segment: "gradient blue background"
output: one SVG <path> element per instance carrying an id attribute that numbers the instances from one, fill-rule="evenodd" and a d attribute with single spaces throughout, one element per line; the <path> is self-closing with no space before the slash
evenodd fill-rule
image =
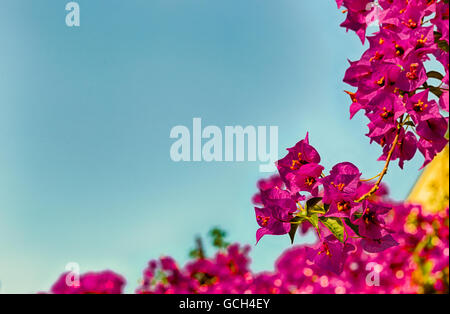
<path id="1" fill-rule="evenodd" d="M 355 35 L 338 27 L 344 18 L 333 0 L 310 1 L 296 0 L 81 0 L 81 28 L 68 28 L 65 24 L 65 0 L 0 0 L 0 292 L 32 292 L 48 290 L 69 261 L 79 263 L 82 271 L 110 268 L 126 276 L 128 280 L 127 292 L 133 291 L 148 260 L 168 253 L 184 263 L 196 234 L 204 234 L 213 226 L 219 225 L 230 233 L 230 240 L 254 245 L 256 226 L 251 201 L 257 179 L 261 177 L 256 163 L 175 163 L 170 160 L 170 129 L 177 124 L 191 127 L 193 117 L 202 117 L 204 125 L 279 125 L 280 156 L 309 131 L 312 144 L 319 150 L 327 168 L 341 161 L 355 162 L 368 177 L 377 174 L 383 165 L 376 160 L 381 151 L 365 137 L 367 120 L 360 116 L 349 122 L 349 97 L 342 92 L 347 87 L 342 81 L 348 59 L 357 59 L 364 49 Z M 272 269 L 275 258 L 289 245 L 288 237 L 267 237 L 252 250 L 253 268 L 258 271 Z M 405 198 L 424 159 L 417 157 L 403 172 L 394 166 L 386 178 L 396 199 Z"/>

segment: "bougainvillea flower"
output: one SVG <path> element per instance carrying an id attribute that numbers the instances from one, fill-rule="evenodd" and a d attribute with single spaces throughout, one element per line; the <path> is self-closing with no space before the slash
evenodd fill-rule
<path id="1" fill-rule="evenodd" d="M 390 234 L 386 234 L 386 235 L 379 239 L 363 239 L 361 240 L 361 244 L 364 250 L 369 253 L 378 253 L 395 246 L 398 246 L 399 244 Z"/>
<path id="2" fill-rule="evenodd" d="M 364 109 L 367 113 L 368 109 L 368 106 L 369 100 L 362 98 L 364 97 L 359 97 L 359 96 L 358 92 L 354 93 L 347 91 L 345 91 L 350 97 L 352 101 L 352 105 L 350 107 L 350 119 L 354 119 L 353 118 L 359 111 Z"/>
<path id="3" fill-rule="evenodd" d="M 286 175 L 290 173 L 299 170 L 303 166 L 307 164 L 312 163 L 319 164 L 321 159 L 316 149 L 309 144 L 309 138 L 308 133 L 305 139 L 300 141 L 293 147 L 288 149 L 288 154 L 282 159 L 277 162 L 277 167 L 280 174 L 284 181 L 286 179 Z"/>
<path id="4" fill-rule="evenodd" d="M 330 235 L 317 245 L 313 248 L 307 248 L 307 259 L 313 262 L 319 267 L 324 270 L 332 272 L 336 274 L 340 274 L 343 270 L 344 264 L 349 252 L 353 251 L 356 248 L 350 244 L 344 244 L 339 241 L 332 235 Z"/>
<path id="5" fill-rule="evenodd" d="M 355 62 L 349 61 L 350 65 L 345 74 L 344 81 L 346 83 L 352 86 L 357 87 L 361 79 L 370 77 L 371 76 L 373 71 L 372 70 L 371 66 L 366 64 L 361 64 L 361 62 Z"/>
<path id="6" fill-rule="evenodd" d="M 443 111 L 449 112 L 449 92 L 447 91 L 445 92 L 444 92 L 440 98 L 439 103 L 439 104 Z"/>
<path id="7" fill-rule="evenodd" d="M 416 29 L 421 26 L 422 22 L 424 16 L 432 12 L 434 10 L 425 1 L 419 0 L 421 1 L 412 1 L 412 5 L 408 5 L 407 1 L 405 4 L 406 8 L 402 10 L 397 12 L 393 11 L 392 14 L 397 13 L 398 25 L 395 26 L 401 27 L 405 27 L 412 30 Z M 400 12 L 402 14 L 398 14 Z"/>
<path id="8" fill-rule="evenodd" d="M 250 261 L 246 256 L 247 256 L 250 250 L 250 246 L 241 246 L 238 244 L 232 244 L 227 248 L 226 252 L 219 252 L 216 257 L 215 262 L 216 272 L 221 279 L 227 276 L 233 275 L 235 276 L 240 274 L 244 275 L 250 271 L 249 267 Z"/>
<path id="9" fill-rule="evenodd" d="M 365 38 L 367 27 L 368 26 L 365 20 L 365 19 L 364 15 L 359 14 L 358 12 L 348 11 L 347 17 L 346 19 L 340 26 L 345 28 L 348 30 L 346 31 L 351 30 L 355 32 L 363 43 L 365 42 Z"/>
<path id="10" fill-rule="evenodd" d="M 411 32 L 406 40 L 407 49 L 404 53 L 408 56 L 414 55 L 423 61 L 427 61 L 429 59 L 428 54 L 432 53 L 436 50 L 437 46 L 434 40 L 434 27 L 422 27 L 417 30 Z"/>
<path id="11" fill-rule="evenodd" d="M 373 184 L 371 184 L 368 182 L 363 182 L 357 190 L 356 197 L 356 199 L 360 199 L 363 195 L 365 195 L 373 188 Z M 374 197 L 380 198 L 383 197 L 387 196 L 389 194 L 389 190 L 385 183 L 381 183 L 378 190 L 375 192 Z"/>
<path id="12" fill-rule="evenodd" d="M 350 218 L 351 213 L 356 211 L 360 209 L 361 207 L 361 203 L 359 203 L 349 200 L 343 200 L 339 201 L 332 201 L 329 208 L 328 212 L 323 216 L 327 217 L 331 217 Z"/>
<path id="13" fill-rule="evenodd" d="M 358 35 L 363 44 L 365 41 L 365 36 L 368 25 L 374 21 L 376 17 L 376 6 L 372 5 L 372 1 L 368 0 L 342 0 L 344 1 L 336 0 L 338 7 L 345 6 L 347 9 L 347 17 L 345 21 L 340 26 L 353 31 Z"/>
<path id="14" fill-rule="evenodd" d="M 389 70 L 394 68 L 394 66 L 389 64 L 383 64 L 379 65 L 371 65 L 371 72 L 370 76 L 366 76 L 361 78 L 361 79 L 358 83 L 358 91 L 364 94 L 369 95 L 375 93 L 370 97 L 372 98 L 376 95 L 375 91 L 376 92 L 384 90 L 386 86 L 390 86 L 387 75 L 390 71 Z"/>
<path id="15" fill-rule="evenodd" d="M 439 117 L 441 118 L 435 118 L 426 120 L 419 123 L 416 129 L 418 134 L 423 138 L 430 141 L 440 140 L 444 137 L 447 131 L 448 125 L 448 118 Z"/>
<path id="16" fill-rule="evenodd" d="M 444 1 L 440 1 L 440 2 L 436 4 L 436 13 L 435 17 L 431 21 L 437 28 L 438 32 L 442 35 L 439 39 L 447 42 L 448 45 L 449 41 L 449 3 Z"/>
<path id="17" fill-rule="evenodd" d="M 443 138 L 439 140 L 431 142 L 423 138 L 421 138 L 418 143 L 418 148 L 420 152 L 421 152 L 425 159 L 424 163 L 421 168 L 422 169 L 428 165 L 435 157 L 438 153 L 442 151 L 448 143 L 447 139 Z"/>
<path id="18" fill-rule="evenodd" d="M 305 199 L 305 196 L 302 196 L 297 193 L 292 193 L 286 190 L 283 190 L 275 186 L 274 188 L 261 192 L 261 201 L 264 206 L 281 206 L 285 208 L 289 208 L 295 210 L 297 202 Z"/>
<path id="19" fill-rule="evenodd" d="M 371 38 L 371 48 L 364 53 L 362 60 L 365 58 L 370 57 L 370 61 L 380 60 L 385 63 L 390 63 L 396 66 L 401 65 L 403 61 L 409 58 L 415 58 L 422 61 L 428 60 L 427 54 L 435 51 L 436 47 L 435 48 L 433 29 L 432 27 L 424 27 L 403 33 L 399 33 L 384 29 Z"/>
<path id="20" fill-rule="evenodd" d="M 407 132 L 402 128 L 400 131 L 399 138 L 395 148 L 394 149 L 391 156 L 391 160 L 399 160 L 399 168 L 403 169 L 405 161 L 409 161 L 415 156 L 417 149 L 418 142 L 415 135 L 412 131 Z M 383 150 L 383 153 L 378 160 L 386 161 L 388 155 L 392 148 L 393 142 L 392 144 L 393 139 L 389 139 Z M 394 136 L 394 132 L 389 135 Z"/>
<path id="21" fill-rule="evenodd" d="M 425 158 L 424 167 L 433 160 L 436 155 L 443 150 L 448 143 L 448 141 L 445 137 L 448 127 L 448 118 L 442 118 L 435 119 L 430 119 L 419 123 L 416 129 L 417 133 L 421 137 L 418 144 L 418 148 Z"/>
<path id="22" fill-rule="evenodd" d="M 422 86 L 428 79 L 425 68 L 422 61 L 416 57 L 412 56 L 406 60 L 402 65 L 403 66 L 403 70 L 397 82 L 397 85 L 401 90 L 409 92 L 413 91 Z"/>
<path id="23" fill-rule="evenodd" d="M 371 101 L 369 105 L 371 108 L 372 113 L 368 114 L 367 115 L 370 120 L 372 124 L 379 128 L 384 129 L 386 125 L 392 126 L 396 126 L 396 122 L 406 111 L 402 101 L 398 96 L 391 93 L 387 91 L 380 91 Z"/>
<path id="24" fill-rule="evenodd" d="M 450 72 L 449 74 L 450 69 L 449 52 L 445 51 L 441 49 L 437 49 L 433 54 L 438 62 L 443 66 L 445 73 L 443 73 L 442 83 L 444 84 L 440 87 L 443 87 L 444 89 L 448 89 L 450 81 Z"/>
<path id="25" fill-rule="evenodd" d="M 418 93 L 408 99 L 406 104 L 406 108 L 408 113 L 412 118 L 415 124 L 419 124 L 420 122 L 434 118 L 441 118 L 441 113 L 440 115 L 438 104 L 433 100 L 429 101 L 429 89 L 426 89 L 425 91 Z"/>
<path id="26" fill-rule="evenodd" d="M 358 168 L 350 162 L 346 162 L 335 165 L 330 172 L 330 175 L 320 180 L 323 185 L 324 191 L 323 202 L 329 204 L 330 204 L 334 201 L 350 200 L 354 200 L 356 193 L 358 186 L 359 188 L 361 174 Z"/>
<path id="27" fill-rule="evenodd" d="M 303 191 L 311 193 L 314 197 L 318 195 L 318 191 L 320 184 L 319 179 L 324 169 L 324 167 L 314 163 L 310 163 L 303 166 L 298 170 L 287 174 L 286 179 L 287 185 L 289 190 L 294 193 Z"/>
<path id="28" fill-rule="evenodd" d="M 81 275 L 79 279 L 79 285 L 68 285 L 66 280 L 68 276 L 73 276 L 69 273 L 63 274 L 51 288 L 51 293 L 56 294 L 119 294 L 123 293 L 123 289 L 126 282 L 123 277 L 111 271 L 105 271 L 97 273 L 92 272 Z"/>
<path id="29" fill-rule="evenodd" d="M 292 220 L 294 211 L 278 206 L 272 205 L 274 206 L 262 208 L 255 207 L 255 213 L 257 222 L 260 227 L 257 231 L 256 236 L 257 244 L 264 235 L 282 235 L 287 234 L 290 230 L 291 226 L 290 221 Z"/>
<path id="30" fill-rule="evenodd" d="M 257 186 L 260 192 L 254 195 L 252 201 L 255 204 L 263 204 L 262 201 L 262 194 L 263 192 L 271 189 L 277 187 L 281 189 L 284 185 L 283 181 L 279 175 L 273 175 L 273 176 L 267 179 L 262 179 L 258 181 Z"/>
<path id="31" fill-rule="evenodd" d="M 362 204 L 362 213 L 354 212 L 352 213 L 352 217 L 353 221 L 359 228 L 359 234 L 364 237 L 371 239 L 380 239 L 386 235 L 386 231 L 384 217 L 392 208 L 377 204 L 367 200 L 364 200 Z"/>

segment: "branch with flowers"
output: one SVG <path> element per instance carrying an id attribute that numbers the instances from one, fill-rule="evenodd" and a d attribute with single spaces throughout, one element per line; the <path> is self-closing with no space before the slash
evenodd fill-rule
<path id="1" fill-rule="evenodd" d="M 429 164 L 447 145 L 448 116 L 441 114 L 449 111 L 449 5 L 449 1 L 403 0 L 381 0 L 374 2 L 367 0 L 336 0 L 338 7 L 345 7 L 346 19 L 341 26 L 356 33 L 364 44 L 368 39 L 369 47 L 358 61 L 351 61 L 343 81 L 356 89 L 345 92 L 351 97 L 350 118 L 362 110 L 369 120 L 367 137 L 382 147 L 382 154 L 379 159 L 386 162 L 381 172 L 369 180 L 362 179 L 362 174 L 356 166 L 348 162 L 337 164 L 326 177 L 319 153 L 310 145 L 308 135 L 293 147 L 288 149 L 288 154 L 277 162 L 278 175 L 268 180 L 260 181 L 260 193 L 254 198 L 256 219 L 260 227 L 256 233 L 257 243 L 265 235 L 289 235 L 293 241 L 299 227 L 304 229 L 313 228 L 321 241 L 318 246 L 310 249 L 309 259 L 323 269 L 340 274 L 349 255 L 360 247 L 368 253 L 377 253 L 399 245 L 395 238 L 395 231 L 386 226 L 385 218 L 392 208 L 375 203 L 372 199 L 379 189 L 392 162 L 398 159 L 399 167 L 403 169 L 404 163 L 414 158 L 418 150 L 424 156 L 425 160 L 422 168 Z M 444 67 L 445 75 L 437 71 L 427 71 L 427 62 L 433 57 Z M 369 24 L 375 24 L 378 30 L 369 36 L 365 36 Z M 432 86 L 430 80 L 440 80 L 439 86 Z M 376 179 L 369 189 L 365 183 Z"/>

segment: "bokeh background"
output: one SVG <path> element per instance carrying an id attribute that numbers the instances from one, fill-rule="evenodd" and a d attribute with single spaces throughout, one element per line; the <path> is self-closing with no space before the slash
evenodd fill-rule
<path id="1" fill-rule="evenodd" d="M 358 59 L 364 49 L 356 36 L 338 27 L 344 18 L 332 0 L 309 1 L 295 0 L 79 0 L 81 11 L 81 28 L 68 28 L 65 24 L 65 0 L 1 0 L 0 5 L 0 293 L 31 293 L 48 290 L 69 262 L 78 262 L 82 271 L 111 269 L 126 276 L 128 293 L 135 289 L 148 259 L 168 254 L 182 262 L 187 260 L 196 235 L 205 235 L 212 226 L 219 226 L 229 232 L 229 240 L 251 244 L 254 271 L 271 270 L 276 257 L 290 245 L 288 237 L 266 237 L 255 247 L 256 224 L 251 200 L 257 179 L 268 175 L 259 173 L 258 163 L 173 163 L 169 157 L 171 127 L 178 125 L 191 126 L 193 117 L 202 117 L 204 125 L 215 125 L 222 128 L 227 125 L 279 125 L 279 154 L 310 132 L 310 140 L 319 151 L 327 168 L 341 161 L 354 162 L 369 178 L 380 171 L 382 164 L 376 160 L 380 154 L 379 146 L 369 145 L 365 118 L 360 115 L 350 122 L 348 111 L 350 98 L 342 91 L 347 87 L 342 81 L 348 59 Z M 406 165 L 404 172 L 393 166 L 386 178 L 395 199 L 405 198 L 417 177 L 423 160 L 418 156 Z M 312 237 L 298 238 L 297 243 L 312 241 Z"/>

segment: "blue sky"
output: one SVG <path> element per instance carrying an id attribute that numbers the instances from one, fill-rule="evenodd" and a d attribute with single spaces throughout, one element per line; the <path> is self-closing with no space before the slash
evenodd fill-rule
<path id="1" fill-rule="evenodd" d="M 148 260 L 168 253 L 184 263 L 197 234 L 205 234 L 212 226 L 219 226 L 228 231 L 231 241 L 254 244 L 256 225 L 250 200 L 259 177 L 258 163 L 173 163 L 168 153 L 173 142 L 169 137 L 170 129 L 177 125 L 191 126 L 193 117 L 202 117 L 204 125 L 215 125 L 222 128 L 227 125 L 279 125 L 279 154 L 310 132 L 310 141 L 319 151 L 327 168 L 341 161 L 356 163 L 367 177 L 377 174 L 383 165 L 376 161 L 380 148 L 368 143 L 365 117 L 348 120 L 349 98 L 342 92 L 347 87 L 342 81 L 348 59 L 357 59 L 363 50 L 357 37 L 338 27 L 344 18 L 333 0 L 312 1 L 290 0 L 128 0 L 80 0 L 81 28 L 68 28 L 65 24 L 65 0 L 1 0 L 0 7 L 0 292 L 33 292 L 47 290 L 70 261 L 79 263 L 82 271 L 112 269 L 128 277 L 128 292 L 134 289 Z M 266 237 L 252 252 L 254 270 L 271 270 L 276 257 L 289 245 L 288 237 Z M 422 158 L 418 156 L 401 171 L 393 166 L 386 179 L 396 200 L 405 197 L 419 173 Z"/>

